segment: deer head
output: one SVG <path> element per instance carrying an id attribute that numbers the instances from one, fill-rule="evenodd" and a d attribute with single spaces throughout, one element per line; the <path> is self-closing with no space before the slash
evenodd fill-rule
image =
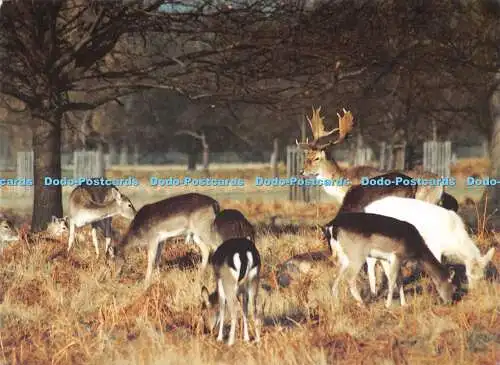
<path id="1" fill-rule="evenodd" d="M 338 119 L 338 127 L 326 132 L 323 119 L 320 115 L 321 106 L 317 109 L 313 109 L 312 118 L 306 117 L 311 129 L 313 136 L 313 140 L 311 143 L 307 138 L 305 143 L 300 143 L 296 140 L 297 146 L 306 150 L 306 154 L 304 164 L 304 168 L 301 172 L 302 175 L 317 175 L 321 173 L 324 164 L 328 162 L 325 151 L 328 146 L 340 143 L 345 140 L 348 134 L 352 129 L 353 125 L 353 117 L 351 112 L 343 108 L 343 115 L 337 113 Z M 336 169 L 340 169 L 336 163 L 334 163 Z"/>

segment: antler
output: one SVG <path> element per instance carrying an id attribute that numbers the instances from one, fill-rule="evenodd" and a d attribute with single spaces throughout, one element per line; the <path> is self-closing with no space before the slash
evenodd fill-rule
<path id="1" fill-rule="evenodd" d="M 339 121 L 339 127 L 327 132 L 325 129 L 323 119 L 319 114 L 321 107 L 317 109 L 313 109 L 313 114 L 311 119 L 307 118 L 313 134 L 314 140 L 309 143 L 307 139 L 305 143 L 300 143 L 296 140 L 297 147 L 320 150 L 324 149 L 332 144 L 338 144 L 344 140 L 353 127 L 353 116 L 351 112 L 343 108 L 344 115 L 342 117 L 338 112 L 337 114 Z M 332 140 L 329 138 L 334 132 L 338 132 L 339 136 L 336 140 Z"/>

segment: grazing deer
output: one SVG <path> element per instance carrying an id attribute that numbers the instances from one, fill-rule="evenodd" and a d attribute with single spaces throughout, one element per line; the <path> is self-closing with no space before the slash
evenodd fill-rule
<path id="1" fill-rule="evenodd" d="M 216 289 L 211 295 L 204 285 L 201 292 L 202 300 L 202 315 L 205 328 L 212 332 L 216 325 L 219 324 L 219 329 L 217 341 L 223 341 L 223 332 L 225 309 L 227 304 L 231 322 L 228 345 L 234 345 L 235 336 L 238 307 L 238 296 L 242 294 L 243 318 L 243 338 L 245 342 L 250 341 L 248 330 L 248 319 L 249 305 L 253 307 L 251 312 L 255 329 L 255 342 L 260 341 L 260 312 L 257 306 L 257 300 L 259 285 L 261 265 L 260 255 L 254 243 L 246 238 L 234 238 L 226 241 L 219 246 L 212 256 L 212 264 L 214 271 L 216 283 Z"/>
<path id="2" fill-rule="evenodd" d="M 8 247 L 9 242 L 17 241 L 19 238 L 18 232 L 16 230 L 13 225 L 9 220 L 5 219 L 0 219 L 0 253 L 7 245 Z"/>
<path id="3" fill-rule="evenodd" d="M 110 252 L 115 258 L 118 267 L 123 266 L 128 250 L 133 247 L 147 247 L 148 261 L 145 282 L 146 286 L 150 284 L 153 267 L 158 265 L 166 239 L 186 234 L 186 241 L 193 239 L 200 249 L 202 257 L 201 268 L 203 273 L 208 265 L 209 255 L 217 246 L 214 240 L 213 222 L 220 209 L 219 203 L 214 199 L 206 195 L 195 193 L 188 193 L 167 198 L 151 204 L 144 205 L 137 213 L 132 221 L 124 238 Z"/>
<path id="4" fill-rule="evenodd" d="M 377 214 L 352 212 L 339 214 L 324 227 L 324 234 L 328 240 L 331 251 L 336 251 L 340 264 L 338 275 L 332 287 L 333 296 L 337 295 L 339 282 L 347 275 L 347 279 L 352 296 L 362 305 L 363 301 L 357 288 L 356 279 L 361 268 L 367 257 L 373 257 L 381 260 L 388 282 L 388 294 L 385 306 L 389 308 L 392 303 L 393 292 L 396 286 L 399 286 L 401 306 L 406 304 L 400 274 L 401 264 L 408 260 L 415 260 L 419 262 L 432 279 L 440 296 L 445 303 L 450 303 L 455 289 L 451 283 L 455 272 L 449 273 L 445 267 L 436 259 L 425 243 L 423 238 L 415 227 L 407 222 Z"/>
<path id="5" fill-rule="evenodd" d="M 253 242 L 255 242 L 255 229 L 253 226 L 239 210 L 233 209 L 224 209 L 217 214 L 214 221 L 214 230 L 219 234 L 219 242 L 223 242 L 233 238 L 247 238 Z"/>
<path id="6" fill-rule="evenodd" d="M 68 251 L 70 251 L 75 240 L 75 233 L 76 229 L 91 223 L 92 229 L 92 237 L 97 257 L 99 257 L 99 249 L 97 235 L 97 227 L 103 231 L 105 238 L 105 252 L 107 253 L 111 244 L 112 230 L 112 216 L 119 215 L 130 220 L 134 218 L 136 211 L 130 200 L 117 189 L 114 185 L 105 186 L 80 185 L 71 192 L 69 199 L 69 228 Z"/>
<path id="7" fill-rule="evenodd" d="M 332 145 L 338 144 L 344 141 L 353 127 L 353 116 L 351 112 L 343 109 L 344 115 L 338 114 L 339 127 L 326 132 L 323 119 L 320 115 L 321 106 L 317 109 L 313 109 L 313 113 L 311 118 L 307 117 L 314 138 L 312 142 L 299 143 L 297 140 L 296 145 L 305 150 L 305 156 L 304 167 L 300 175 L 314 176 L 318 179 L 335 179 L 344 178 L 349 180 L 352 185 L 360 185 L 362 177 L 372 178 L 381 176 L 383 172 L 376 168 L 369 166 L 356 166 L 349 168 L 343 168 L 334 160 L 328 160 L 326 156 L 326 149 Z M 442 185 L 435 186 L 427 185 L 418 185 L 415 194 L 415 198 L 437 204 L 441 199 L 444 189 Z M 340 204 L 351 185 L 334 185 L 323 185 L 324 190 L 330 195 L 334 197 Z M 405 178 L 439 178 L 434 174 L 426 172 L 419 173 L 414 171 L 405 171 Z M 399 186 L 393 185 L 396 190 Z M 338 134 L 336 139 L 333 137 Z"/>
<path id="8" fill-rule="evenodd" d="M 476 286 L 478 281 L 484 277 L 485 268 L 492 259 L 495 249 L 491 247 L 483 257 L 478 248 L 470 237 L 460 216 L 454 211 L 445 209 L 436 205 L 414 199 L 389 196 L 371 203 L 364 208 L 364 212 L 379 214 L 405 221 L 416 227 L 424 239 L 426 244 L 440 263 L 443 256 L 453 256 L 465 264 L 469 287 L 472 288 Z"/>

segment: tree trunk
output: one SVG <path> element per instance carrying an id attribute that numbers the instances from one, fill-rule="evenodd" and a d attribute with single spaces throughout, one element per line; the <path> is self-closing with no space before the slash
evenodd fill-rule
<path id="1" fill-rule="evenodd" d="M 188 153 L 188 165 L 187 167 L 188 171 L 192 171 L 196 170 L 196 165 L 198 157 L 198 152 L 194 149 Z"/>
<path id="2" fill-rule="evenodd" d="M 34 167 L 34 198 L 32 220 L 32 232 L 38 232 L 45 229 L 52 216 L 63 217 L 61 185 L 44 186 L 44 177 L 61 178 L 61 115 L 53 115 L 50 123 L 40 120 L 35 120 L 33 135 Z"/>
<path id="3" fill-rule="evenodd" d="M 490 101 L 490 111 L 492 127 L 491 129 L 490 144 L 490 168 L 489 177 L 492 178 L 500 179 L 500 72 L 496 77 L 499 82 L 496 90 L 492 95 Z M 486 210 L 487 218 L 488 216 L 489 229 L 500 230 L 500 188 L 497 186 L 488 186 L 486 189 L 481 202 L 482 212 Z M 486 203 L 486 209 L 483 209 Z"/>

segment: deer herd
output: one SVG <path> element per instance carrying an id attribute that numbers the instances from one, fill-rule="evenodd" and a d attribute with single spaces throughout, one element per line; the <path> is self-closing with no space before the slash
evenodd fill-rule
<path id="1" fill-rule="evenodd" d="M 454 272 L 442 263 L 443 257 L 453 257 L 465 265 L 469 288 L 475 288 L 479 280 L 484 278 L 486 266 L 492 259 L 495 250 L 492 246 L 483 257 L 457 212 L 458 202 L 440 186 L 420 185 L 360 186 L 361 177 L 406 178 L 438 178 L 431 173 L 410 171 L 385 173 L 372 167 L 362 166 L 342 169 L 336 161 L 327 159 L 326 151 L 330 146 L 342 142 L 354 126 L 352 113 L 343 109 L 343 115 L 338 114 L 339 127 L 326 132 L 319 109 L 313 110 L 312 118 L 308 118 L 314 140 L 296 144 L 306 152 L 302 175 L 325 179 L 347 178 L 352 182 L 351 186 L 324 186 L 325 191 L 337 199 L 340 207 L 336 216 L 322 227 L 329 248 L 338 260 L 338 273 L 332 287 L 333 296 L 338 297 L 338 287 L 341 280 L 346 279 L 352 296 L 360 305 L 364 305 L 356 284 L 357 276 L 366 261 L 371 293 L 376 294 L 375 265 L 379 260 L 388 282 L 386 306 L 390 308 L 394 289 L 398 288 L 401 305 L 406 305 L 400 272 L 402 264 L 408 261 L 415 261 L 430 278 L 444 303 L 452 303 L 457 288 L 453 283 Z M 257 305 L 262 260 L 256 245 L 256 232 L 253 226 L 240 211 L 232 209 L 222 209 L 215 199 L 199 193 L 188 193 L 167 198 L 144 206 L 137 211 L 131 201 L 114 186 L 101 187 L 81 185 L 73 190 L 69 198 L 69 216 L 62 218 L 53 217 L 48 229 L 56 235 L 69 231 L 67 251 L 71 250 L 75 241 L 76 228 L 91 224 L 93 246 L 98 257 L 99 251 L 97 228 L 104 232 L 105 252 L 120 274 L 133 247 L 145 248 L 147 252 L 147 265 L 144 284 L 149 287 L 153 272 L 153 267 L 157 267 L 166 239 L 184 235 L 186 243 L 194 242 L 201 251 L 200 274 L 204 274 L 208 264 L 212 266 L 215 278 L 215 288 L 212 293 L 203 285 L 201 292 L 201 310 L 205 328 L 211 331 L 219 324 L 217 340 L 223 341 L 223 329 L 226 307 L 230 317 L 229 345 L 234 344 L 238 307 L 238 296 L 242 295 L 243 323 L 243 340 L 249 342 L 248 323 L 249 306 L 255 329 L 255 342 L 260 338 L 261 309 Z M 18 233 L 10 222 L 0 217 L 0 247 L 18 239 Z M 121 216 L 132 221 L 122 240 L 113 241 L 112 216 Z"/>

